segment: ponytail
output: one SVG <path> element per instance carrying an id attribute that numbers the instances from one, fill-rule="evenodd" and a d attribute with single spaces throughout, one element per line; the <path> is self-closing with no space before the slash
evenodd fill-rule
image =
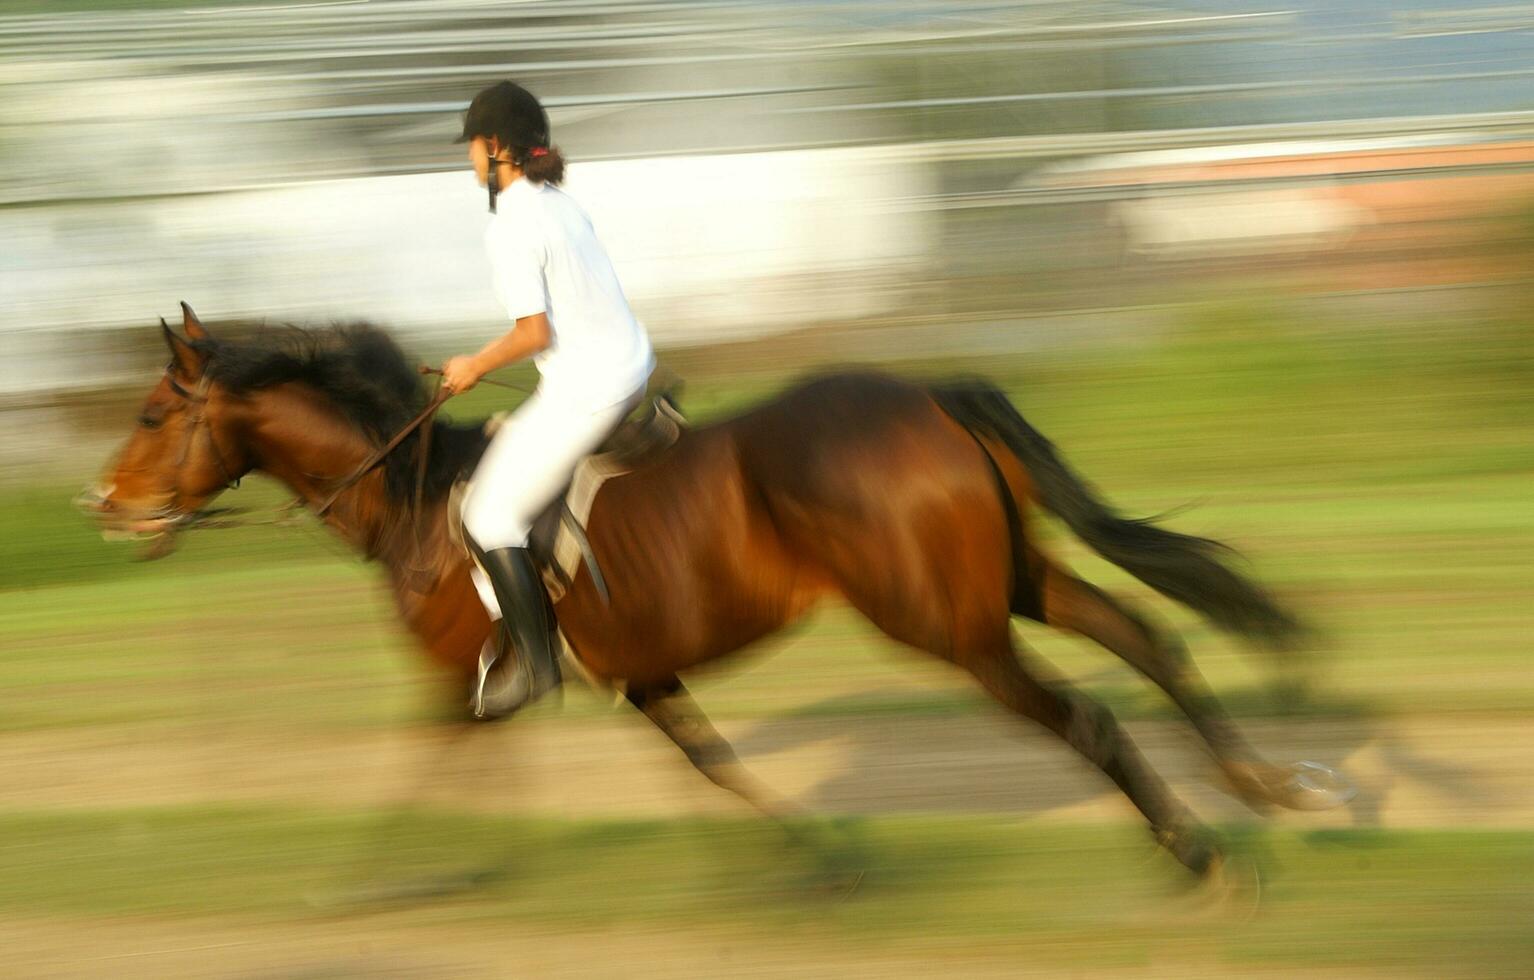
<path id="1" fill-rule="evenodd" d="M 561 183 L 565 175 L 566 163 L 558 146 L 520 148 L 516 155 L 518 165 L 526 178 L 536 183 L 557 185 Z"/>

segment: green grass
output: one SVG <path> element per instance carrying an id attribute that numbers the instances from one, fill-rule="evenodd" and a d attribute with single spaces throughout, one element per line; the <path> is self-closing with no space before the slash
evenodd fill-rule
<path id="1" fill-rule="evenodd" d="M 0 814 L 0 911 L 31 916 L 216 916 L 277 923 L 313 917 L 305 901 L 369 874 L 401 878 L 495 864 L 502 872 L 483 892 L 391 912 L 400 927 L 516 922 L 524 929 L 588 930 L 631 925 L 685 931 L 726 928 L 781 942 L 790 937 L 844 949 L 1025 949 L 1031 965 L 1126 967 L 1172 963 L 1414 970 L 1433 975 L 1512 976 L 1525 969 L 1534 947 L 1529 931 L 1534 833 L 1236 833 L 1237 851 L 1258 860 L 1266 879 L 1264 906 L 1254 918 L 1199 923 L 1176 911 L 1186 876 L 1135 828 L 1071 828 L 1006 820 L 885 818 L 811 826 L 820 844 L 813 853 L 786 851 L 774 833 L 757 821 L 630 822 L 513 820 L 429 812 L 412 813 L 381 832 L 377 815 L 233 808 Z M 821 888 L 857 873 L 864 875 L 852 894 Z"/>

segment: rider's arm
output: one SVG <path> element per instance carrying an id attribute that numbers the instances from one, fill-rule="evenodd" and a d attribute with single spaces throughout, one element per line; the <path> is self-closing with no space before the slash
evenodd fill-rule
<path id="1" fill-rule="evenodd" d="M 519 318 L 512 329 L 487 345 L 473 356 L 482 375 L 535 355 L 550 347 L 551 327 L 546 313 L 540 312 Z"/>
<path id="2" fill-rule="evenodd" d="M 450 391 L 459 392 L 468 390 L 484 375 L 500 368 L 538 354 L 549 347 L 551 339 L 551 327 L 546 313 L 540 312 L 516 320 L 513 329 L 488 344 L 475 354 L 453 358 L 443 366 L 444 384 Z"/>
<path id="3" fill-rule="evenodd" d="M 444 386 L 454 392 L 468 391 L 485 374 L 537 354 L 551 346 L 552 330 L 547 314 L 547 297 L 543 271 L 544 261 L 543 246 L 533 226 L 516 235 L 510 233 L 505 226 L 493 225 L 486 239 L 490 252 L 494 290 L 514 324 L 514 328 L 472 355 L 454 358 L 443 366 Z"/>

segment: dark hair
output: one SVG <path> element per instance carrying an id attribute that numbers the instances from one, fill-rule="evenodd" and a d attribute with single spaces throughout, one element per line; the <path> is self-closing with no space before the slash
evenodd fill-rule
<path id="1" fill-rule="evenodd" d="M 557 185 L 561 183 L 565 175 L 566 163 L 558 146 L 548 146 L 533 148 L 514 148 L 512 156 L 526 178 L 535 182 Z"/>
<path id="2" fill-rule="evenodd" d="M 565 162 L 558 148 L 551 145 L 549 118 L 538 99 L 526 88 L 509 81 L 502 81 L 483 89 L 468 106 L 459 143 L 478 137 L 494 137 L 502 147 L 510 152 L 511 161 L 531 180 L 538 183 L 560 184 L 564 176 Z"/>

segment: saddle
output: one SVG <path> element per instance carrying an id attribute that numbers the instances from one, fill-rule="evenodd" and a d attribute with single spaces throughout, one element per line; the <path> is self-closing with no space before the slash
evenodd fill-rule
<path id="1" fill-rule="evenodd" d="M 583 560 L 604 603 L 609 597 L 604 575 L 584 531 L 597 492 L 606 481 L 636 469 L 676 443 L 687 423 L 674 401 L 674 388 L 665 389 L 645 400 L 638 411 L 623 422 L 599 446 L 596 452 L 582 460 L 577 466 L 569 486 L 539 515 L 530 533 L 529 548 L 541 571 L 551 602 L 558 602 L 573 583 Z"/>
<path id="2" fill-rule="evenodd" d="M 534 522 L 529 538 L 529 551 L 538 566 L 551 602 L 558 602 L 573 583 L 584 561 L 604 602 L 609 599 L 605 579 L 584 529 L 598 490 L 608 480 L 638 468 L 677 442 L 688 423 L 675 403 L 680 384 L 671 378 L 661 385 L 653 383 L 642 404 L 613 430 L 594 452 L 578 464 L 567 487 L 551 502 Z M 462 544 L 463 536 L 458 517 L 463 484 L 457 486 L 449 510 L 454 538 Z M 508 413 L 498 413 L 485 422 L 486 435 L 493 435 Z"/>

